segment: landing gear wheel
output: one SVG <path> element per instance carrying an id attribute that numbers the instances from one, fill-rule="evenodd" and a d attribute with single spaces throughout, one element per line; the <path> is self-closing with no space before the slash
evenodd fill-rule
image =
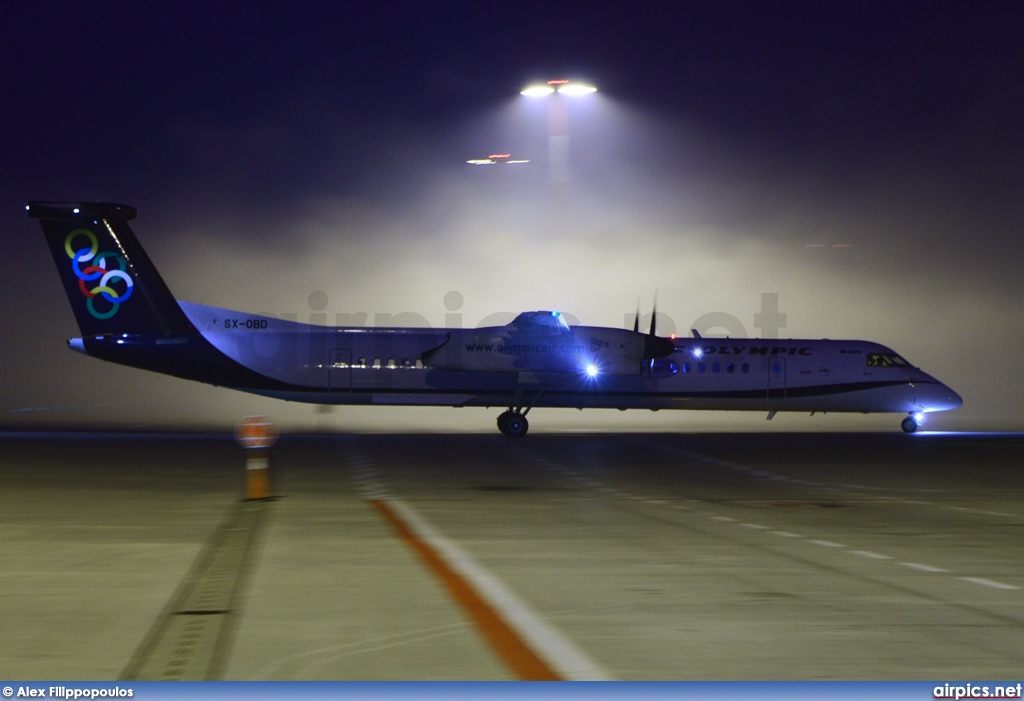
<path id="1" fill-rule="evenodd" d="M 525 416 L 518 413 L 513 413 L 506 423 L 506 435 L 510 437 L 521 437 L 526 435 L 529 425 Z"/>
<path id="2" fill-rule="evenodd" d="M 918 428 L 918 424 L 916 420 L 911 416 L 907 416 L 901 423 L 901 427 L 903 431 L 907 433 L 911 433 L 915 432 Z"/>
<path id="3" fill-rule="evenodd" d="M 507 426 L 509 420 L 513 414 L 512 410 L 501 413 L 497 418 L 497 426 L 500 432 L 507 435 L 508 431 Z"/>
<path id="4" fill-rule="evenodd" d="M 507 411 L 498 416 L 497 424 L 500 431 L 505 435 L 509 437 L 522 437 L 528 432 L 528 422 L 526 418 L 523 414 L 513 411 Z"/>

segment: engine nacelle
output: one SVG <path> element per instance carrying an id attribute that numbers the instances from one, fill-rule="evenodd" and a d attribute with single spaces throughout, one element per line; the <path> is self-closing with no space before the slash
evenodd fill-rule
<path id="1" fill-rule="evenodd" d="M 451 331 L 445 344 L 423 354 L 422 361 L 426 367 L 453 370 L 503 372 L 550 372 L 586 375 L 639 375 L 643 370 L 645 360 L 670 354 L 673 350 L 672 342 L 626 330 L 599 327 L 569 326 L 558 312 L 525 312 L 507 326 Z M 651 356 L 652 347 L 658 354 Z"/>

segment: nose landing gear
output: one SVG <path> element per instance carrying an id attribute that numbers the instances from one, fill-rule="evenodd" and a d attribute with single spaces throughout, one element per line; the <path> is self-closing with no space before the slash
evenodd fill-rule
<path id="1" fill-rule="evenodd" d="M 903 419 L 901 426 L 902 430 L 906 433 L 913 433 L 919 428 L 919 424 L 914 415 L 910 415 Z"/>
<path id="2" fill-rule="evenodd" d="M 515 410 L 509 409 L 498 416 L 497 421 L 497 425 L 499 429 L 505 436 L 512 437 L 522 437 L 527 433 L 529 425 L 527 420 L 525 414 Z"/>

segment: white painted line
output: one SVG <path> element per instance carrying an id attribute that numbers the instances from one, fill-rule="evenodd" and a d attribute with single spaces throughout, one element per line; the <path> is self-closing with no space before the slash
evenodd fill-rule
<path id="1" fill-rule="evenodd" d="M 752 529 L 763 530 L 767 530 L 769 527 L 761 525 L 750 523 L 739 523 L 736 525 L 743 527 Z"/>
<path id="2" fill-rule="evenodd" d="M 782 537 L 793 538 L 801 538 L 805 536 L 799 534 L 785 531 L 772 531 L 772 534 Z"/>
<path id="3" fill-rule="evenodd" d="M 944 569 L 924 564 L 909 562 L 901 562 L 900 565 L 923 572 L 934 573 L 948 573 L 949 570 Z"/>
<path id="4" fill-rule="evenodd" d="M 970 577 L 959 577 L 963 580 L 972 583 L 997 589 L 1006 590 L 1012 590 L 1019 589 L 1020 587 L 982 578 Z"/>
<path id="5" fill-rule="evenodd" d="M 735 522 L 738 520 L 733 518 L 715 515 L 710 517 L 711 519 L 719 521 L 728 522 Z"/>
<path id="6" fill-rule="evenodd" d="M 889 559 L 893 559 L 889 556 L 869 551 L 857 550 L 853 550 L 855 551 L 850 551 L 851 553 L 865 558 L 882 560 Z"/>
<path id="7" fill-rule="evenodd" d="M 540 655 L 564 678 L 570 680 L 611 680 L 611 676 L 586 654 L 544 620 L 513 592 L 454 543 L 439 533 L 429 523 L 407 504 L 400 500 L 391 500 L 387 503 L 393 510 L 399 513 L 408 526 L 416 530 L 418 537 L 429 544 L 446 560 L 448 565 L 469 581 L 477 590 L 528 643 L 534 652 Z"/>
<path id="8" fill-rule="evenodd" d="M 808 542 L 816 544 L 824 547 L 835 548 L 841 548 L 846 547 L 844 545 L 824 540 L 809 540 Z"/>

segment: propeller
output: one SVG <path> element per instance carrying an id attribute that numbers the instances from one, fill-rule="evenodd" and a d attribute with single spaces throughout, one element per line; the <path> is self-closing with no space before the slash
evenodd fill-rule
<path id="1" fill-rule="evenodd" d="M 643 359 L 652 361 L 657 358 L 667 357 L 675 352 L 675 344 L 669 339 L 661 338 L 656 335 L 657 295 L 655 292 L 655 297 L 652 308 L 652 316 L 649 333 L 645 336 L 644 340 Z M 639 306 L 634 327 L 634 331 L 639 333 Z"/>

